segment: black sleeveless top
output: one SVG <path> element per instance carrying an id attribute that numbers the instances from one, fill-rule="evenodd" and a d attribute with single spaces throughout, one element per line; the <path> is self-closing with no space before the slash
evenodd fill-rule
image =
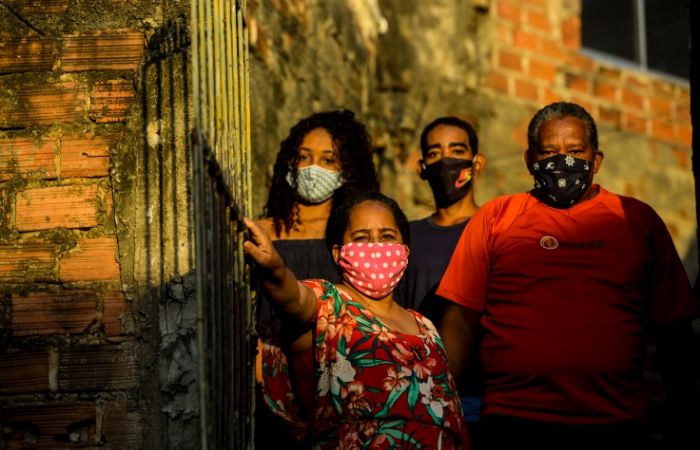
<path id="1" fill-rule="evenodd" d="M 334 263 L 331 253 L 327 248 L 323 239 L 295 239 L 293 240 L 277 240 L 272 242 L 275 248 L 282 258 L 286 267 L 290 269 L 299 280 L 310 279 L 324 279 L 338 284 L 343 280 L 339 267 Z M 268 336 L 272 333 L 279 332 L 279 322 L 275 317 L 275 312 L 270 302 L 261 295 L 257 307 L 258 332 L 263 336 Z"/>

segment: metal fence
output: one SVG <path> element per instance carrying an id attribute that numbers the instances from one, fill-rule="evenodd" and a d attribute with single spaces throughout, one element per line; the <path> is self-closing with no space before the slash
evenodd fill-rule
<path id="1" fill-rule="evenodd" d="M 201 438 L 201 449 L 243 449 L 253 447 L 254 372 L 253 367 L 254 343 L 250 283 L 250 269 L 245 263 L 242 248 L 243 232 L 242 215 L 249 216 L 251 200 L 249 122 L 248 44 L 245 20 L 245 0 L 192 0 L 190 18 L 194 117 L 195 123 L 192 139 L 193 157 L 193 192 L 196 250 L 195 266 L 197 279 Z"/>

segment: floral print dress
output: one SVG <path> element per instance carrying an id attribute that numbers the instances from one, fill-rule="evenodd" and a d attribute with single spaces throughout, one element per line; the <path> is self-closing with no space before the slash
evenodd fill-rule
<path id="1" fill-rule="evenodd" d="M 322 280 L 309 280 L 303 282 L 313 289 L 318 299 L 318 313 L 314 338 L 315 362 L 314 367 L 316 394 L 314 401 L 314 419 L 311 425 L 300 420 L 300 410 L 291 387 L 286 357 L 277 346 L 263 343 L 263 387 L 265 401 L 274 412 L 291 422 L 299 436 L 311 431 L 316 448 L 327 449 L 451 449 L 467 447 L 462 411 L 452 378 L 448 370 L 445 350 L 432 322 L 412 310 L 420 331 L 418 335 L 405 334 L 389 328 L 361 304 L 336 288 L 332 283 Z"/>

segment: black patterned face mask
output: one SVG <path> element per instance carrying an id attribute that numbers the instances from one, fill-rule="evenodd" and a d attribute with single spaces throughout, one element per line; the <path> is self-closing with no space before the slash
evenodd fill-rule
<path id="1" fill-rule="evenodd" d="M 558 154 L 536 162 L 532 165 L 532 171 L 535 179 L 534 188 L 532 192 L 539 200 L 553 207 L 562 209 L 572 206 L 586 191 L 591 181 L 590 177 L 593 162 L 583 159 L 575 158 L 569 155 Z"/>

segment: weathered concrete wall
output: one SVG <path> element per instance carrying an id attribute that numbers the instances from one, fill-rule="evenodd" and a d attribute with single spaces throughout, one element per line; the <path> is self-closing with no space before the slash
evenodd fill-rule
<path id="1" fill-rule="evenodd" d="M 251 70 L 251 133 L 254 165 L 258 171 L 252 179 L 262 181 L 270 171 L 280 143 L 294 123 L 313 112 L 344 107 L 351 109 L 363 118 L 368 110 L 375 33 L 372 29 L 375 20 L 363 2 L 282 0 L 284 1 L 257 1 L 248 3 L 248 21 L 250 32 Z M 260 214 L 267 197 L 267 184 L 256 181 L 252 186 L 256 214 Z"/>

